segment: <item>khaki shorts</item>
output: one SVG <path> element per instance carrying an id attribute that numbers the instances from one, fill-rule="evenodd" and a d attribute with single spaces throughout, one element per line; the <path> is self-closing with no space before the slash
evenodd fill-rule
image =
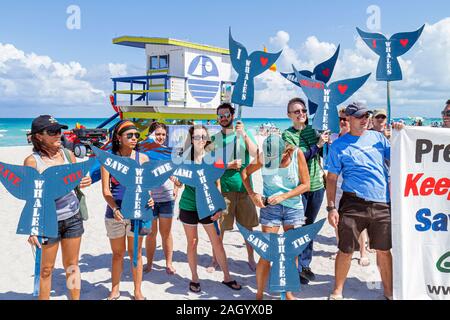
<path id="1" fill-rule="evenodd" d="M 110 239 L 117 239 L 125 236 L 132 237 L 134 236 L 134 234 L 131 230 L 131 220 L 127 219 L 125 219 L 122 221 L 118 221 L 114 219 L 108 218 L 105 219 L 105 224 L 107 233 L 107 237 Z"/>
<path id="2" fill-rule="evenodd" d="M 339 205 L 339 218 L 338 231 L 339 239 L 338 248 L 345 253 L 352 253 L 360 249 L 359 240 L 360 233 L 365 229 L 367 229 L 371 248 L 376 250 L 387 251 L 392 248 L 391 231 L 391 215 L 389 203 L 381 203 L 364 200 L 351 193 L 344 192 Z"/>
<path id="3" fill-rule="evenodd" d="M 258 217 L 255 205 L 253 203 L 248 194 L 243 192 L 224 192 L 223 195 L 225 199 L 227 206 L 227 210 L 222 213 L 224 213 L 220 221 L 221 229 L 222 231 L 226 231 L 233 230 L 233 226 L 235 220 L 245 228 L 250 229 L 259 225 Z"/>

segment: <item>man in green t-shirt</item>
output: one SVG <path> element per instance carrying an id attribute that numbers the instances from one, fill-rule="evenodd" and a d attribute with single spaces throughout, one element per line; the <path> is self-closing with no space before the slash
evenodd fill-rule
<path id="1" fill-rule="evenodd" d="M 258 149 L 256 141 L 252 134 L 244 129 L 244 124 L 239 120 L 234 128 L 233 124 L 235 109 L 228 103 L 223 103 L 217 109 L 218 122 L 223 129 L 212 137 L 214 148 L 215 156 L 222 158 L 227 167 L 227 169 L 221 178 L 221 190 L 227 204 L 227 209 L 224 213 L 220 222 L 221 235 L 222 241 L 226 230 L 232 230 L 235 220 L 250 231 L 259 224 L 256 208 L 250 198 L 243 184 L 241 176 L 241 172 L 250 162 L 250 157 L 254 157 L 258 154 Z M 257 270 L 252 247 L 246 242 L 249 268 L 253 271 Z M 211 267 L 215 268 L 217 265 L 213 252 L 213 259 Z"/>

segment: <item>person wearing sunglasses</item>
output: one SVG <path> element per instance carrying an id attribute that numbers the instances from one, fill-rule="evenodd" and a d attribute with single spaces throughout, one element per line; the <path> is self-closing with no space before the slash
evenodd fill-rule
<path id="1" fill-rule="evenodd" d="M 235 126 L 233 125 L 235 110 L 229 103 L 223 103 L 216 110 L 218 121 L 222 129 L 212 139 L 215 152 L 222 155 L 227 165 L 227 169 L 220 180 L 222 192 L 227 204 L 227 208 L 220 220 L 221 239 L 223 240 L 225 232 L 233 230 L 235 221 L 236 221 L 249 230 L 253 230 L 254 227 L 258 226 L 258 217 L 256 208 L 249 196 L 243 184 L 240 173 L 250 162 L 250 157 L 257 157 L 257 146 L 256 141 L 251 132 L 245 130 L 244 125 L 242 121 L 238 121 Z M 253 249 L 246 241 L 248 267 L 255 272 L 256 266 Z M 213 272 L 218 265 L 213 251 L 213 258 L 208 271 Z"/>
<path id="2" fill-rule="evenodd" d="M 260 208 L 260 220 L 262 232 L 267 233 L 277 233 L 282 226 L 284 232 L 304 225 L 305 221 L 304 207 L 300 196 L 310 189 L 310 180 L 308 167 L 303 152 L 298 148 L 285 142 L 279 135 L 271 134 L 264 141 L 262 147 L 262 151 L 254 161 L 241 172 L 244 185 L 254 204 Z M 257 289 L 256 300 L 263 300 L 264 289 L 270 272 L 270 261 L 260 258 L 256 272 Z M 263 196 L 255 192 L 250 181 L 250 176 L 261 169 L 263 181 Z M 286 292 L 286 298 L 293 301 L 295 298 L 291 292 Z"/>
<path id="3" fill-rule="evenodd" d="M 66 195 L 56 200 L 56 206 L 58 225 L 58 238 L 48 238 L 42 245 L 35 236 L 30 236 L 28 242 L 32 245 L 42 248 L 42 257 L 41 266 L 39 300 L 47 300 L 50 298 L 52 274 L 60 242 L 64 269 L 67 270 L 67 277 L 74 275 L 68 270 L 76 266 L 79 273 L 78 265 L 81 237 L 84 232 L 82 216 L 81 217 L 79 200 L 74 190 Z M 59 124 L 58 121 L 49 115 L 41 115 L 32 121 L 31 134 L 30 138 L 33 145 L 33 154 L 27 157 L 24 161 L 24 165 L 32 167 L 41 173 L 49 167 L 54 166 L 72 163 L 76 163 L 75 157 L 71 151 L 63 149 L 61 141 L 62 129 L 69 129 L 66 125 Z M 69 290 L 71 300 L 78 300 L 80 297 L 80 288 L 72 287 Z M 82 188 L 88 187 L 93 182 L 89 176 L 82 178 L 80 186 Z"/>
<path id="4" fill-rule="evenodd" d="M 145 244 L 146 248 L 147 264 L 144 268 L 145 273 L 150 272 L 152 268 L 153 259 L 156 249 L 158 229 L 161 236 L 163 249 L 166 260 L 166 273 L 170 275 L 174 275 L 176 271 L 172 264 L 173 250 L 173 240 L 171 231 L 174 212 L 175 201 L 177 197 L 179 189 L 182 185 L 176 178 L 172 177 L 161 186 L 155 189 L 151 190 L 152 196 L 155 203 L 153 211 L 153 214 L 155 218 L 152 223 L 152 228 L 151 232 L 146 238 Z M 153 122 L 149 129 L 149 135 L 153 137 L 155 142 L 161 146 L 165 146 L 167 135 L 167 127 L 165 124 L 157 122 Z"/>
<path id="5" fill-rule="evenodd" d="M 392 275 L 392 266 L 391 213 L 390 209 L 389 174 L 386 164 L 390 159 L 390 144 L 388 139 L 382 134 L 376 131 L 367 130 L 368 122 L 371 111 L 362 103 L 355 102 L 347 106 L 345 112 L 348 117 L 350 125 L 350 132 L 332 143 L 325 168 L 328 170 L 327 181 L 328 220 L 333 228 L 337 228 L 339 237 L 338 248 L 335 264 L 335 286 L 328 299 L 335 300 L 343 299 L 343 289 L 354 251 L 360 249 L 359 236 L 363 230 L 367 229 L 370 241 L 370 247 L 376 250 L 377 260 L 384 288 L 384 294 L 387 299 L 392 299 L 393 290 Z M 338 178 L 341 173 L 343 180 L 342 185 L 343 195 L 338 205 L 336 201 L 336 191 Z"/>
<path id="6" fill-rule="evenodd" d="M 387 113 L 385 109 L 377 109 L 373 111 L 372 119 L 373 127 L 369 130 L 373 130 L 381 133 L 385 135 L 387 137 L 386 138 L 390 139 L 391 133 L 391 131 L 387 123 Z"/>
<path id="7" fill-rule="evenodd" d="M 323 174 L 320 162 L 320 153 L 322 152 L 324 144 L 328 141 L 328 132 L 324 132 L 320 134 L 308 124 L 308 113 L 305 102 L 300 98 L 293 98 L 288 102 L 287 109 L 287 115 L 292 121 L 292 126 L 283 132 L 282 137 L 287 143 L 299 148 L 303 152 L 308 165 L 311 185 L 309 191 L 302 194 L 302 200 L 305 212 L 306 221 L 306 225 L 314 223 L 319 212 L 324 198 L 325 188 L 323 181 Z M 311 241 L 303 252 L 299 258 L 298 270 L 300 278 L 302 284 L 307 284 L 311 281 L 315 281 L 315 276 L 310 267 L 313 254 L 313 241 Z"/>
<path id="8" fill-rule="evenodd" d="M 350 132 L 350 125 L 348 117 L 345 113 L 346 107 L 341 107 L 338 112 L 339 118 L 340 133 L 331 133 L 329 141 L 330 145 L 335 141 L 346 134 Z M 360 255 L 359 264 L 364 267 L 370 265 L 370 260 L 368 256 L 369 249 L 366 245 L 368 239 L 366 229 L 361 234 L 359 238 L 360 248 Z M 336 202 L 338 205 L 342 195 L 342 176 L 340 174 L 337 182 L 336 195 Z M 337 252 L 331 256 L 331 260 L 335 260 L 337 255 Z M 336 239 L 338 240 L 339 238 L 337 229 L 335 229 Z"/>
<path id="9" fill-rule="evenodd" d="M 105 215 L 105 223 L 108 239 L 109 237 L 112 253 L 112 266 L 111 270 L 112 288 L 107 300 L 116 300 L 120 298 L 120 281 L 123 269 L 123 262 L 127 245 L 129 254 L 134 284 L 134 293 L 133 298 L 136 300 L 145 300 L 141 290 L 143 270 L 142 257 L 141 253 L 143 237 L 139 237 L 137 253 L 133 252 L 134 244 L 134 234 L 131 230 L 131 220 L 123 218 L 121 211 L 121 205 L 124 195 L 125 189 L 103 166 L 101 169 L 103 196 L 107 203 L 107 207 Z M 112 133 L 112 153 L 124 157 L 130 158 L 141 164 L 149 161 L 147 155 L 139 152 L 138 141 L 140 135 L 134 123 L 128 120 L 121 120 L 115 127 Z M 135 268 L 132 263 L 134 254 L 137 254 L 138 266 Z M 150 199 L 148 205 L 154 207 L 154 200 Z"/>
<path id="10" fill-rule="evenodd" d="M 195 192 L 195 188 L 186 184 L 180 199 L 179 206 L 180 213 L 178 219 L 182 222 L 186 237 L 188 263 L 192 274 L 191 280 L 189 284 L 189 291 L 200 294 L 201 290 L 197 268 L 197 249 L 199 237 L 198 236 L 198 223 L 202 224 L 207 234 L 220 267 L 223 272 L 224 276 L 223 284 L 234 290 L 241 290 L 241 285 L 231 278 L 228 267 L 227 259 L 223 243 L 220 237 L 217 233 L 214 224 L 222 215 L 222 211 L 218 211 L 212 216 L 200 219 L 198 215 Z M 204 157 L 211 157 L 210 150 L 211 140 L 207 128 L 201 124 L 190 127 L 188 136 L 185 143 L 183 157 L 191 162 L 200 164 L 204 162 Z M 220 192 L 220 182 L 219 179 L 216 183 Z"/>
<path id="11" fill-rule="evenodd" d="M 450 128 L 450 100 L 447 100 L 446 104 L 442 112 L 441 113 L 443 121 L 442 127 L 445 128 Z"/>

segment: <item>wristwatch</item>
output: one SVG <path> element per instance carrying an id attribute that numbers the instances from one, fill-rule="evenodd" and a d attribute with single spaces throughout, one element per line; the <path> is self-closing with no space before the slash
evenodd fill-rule
<path id="1" fill-rule="evenodd" d="M 327 206 L 326 208 L 327 212 L 329 212 L 336 209 L 336 207 L 334 206 Z"/>

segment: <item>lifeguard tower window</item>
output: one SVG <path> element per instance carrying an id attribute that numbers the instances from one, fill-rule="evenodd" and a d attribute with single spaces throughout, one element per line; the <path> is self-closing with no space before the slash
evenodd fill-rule
<path id="1" fill-rule="evenodd" d="M 150 69 L 152 70 L 163 69 L 167 69 L 169 65 L 169 56 L 167 55 L 164 55 L 160 56 L 151 56 L 150 59 Z"/>

